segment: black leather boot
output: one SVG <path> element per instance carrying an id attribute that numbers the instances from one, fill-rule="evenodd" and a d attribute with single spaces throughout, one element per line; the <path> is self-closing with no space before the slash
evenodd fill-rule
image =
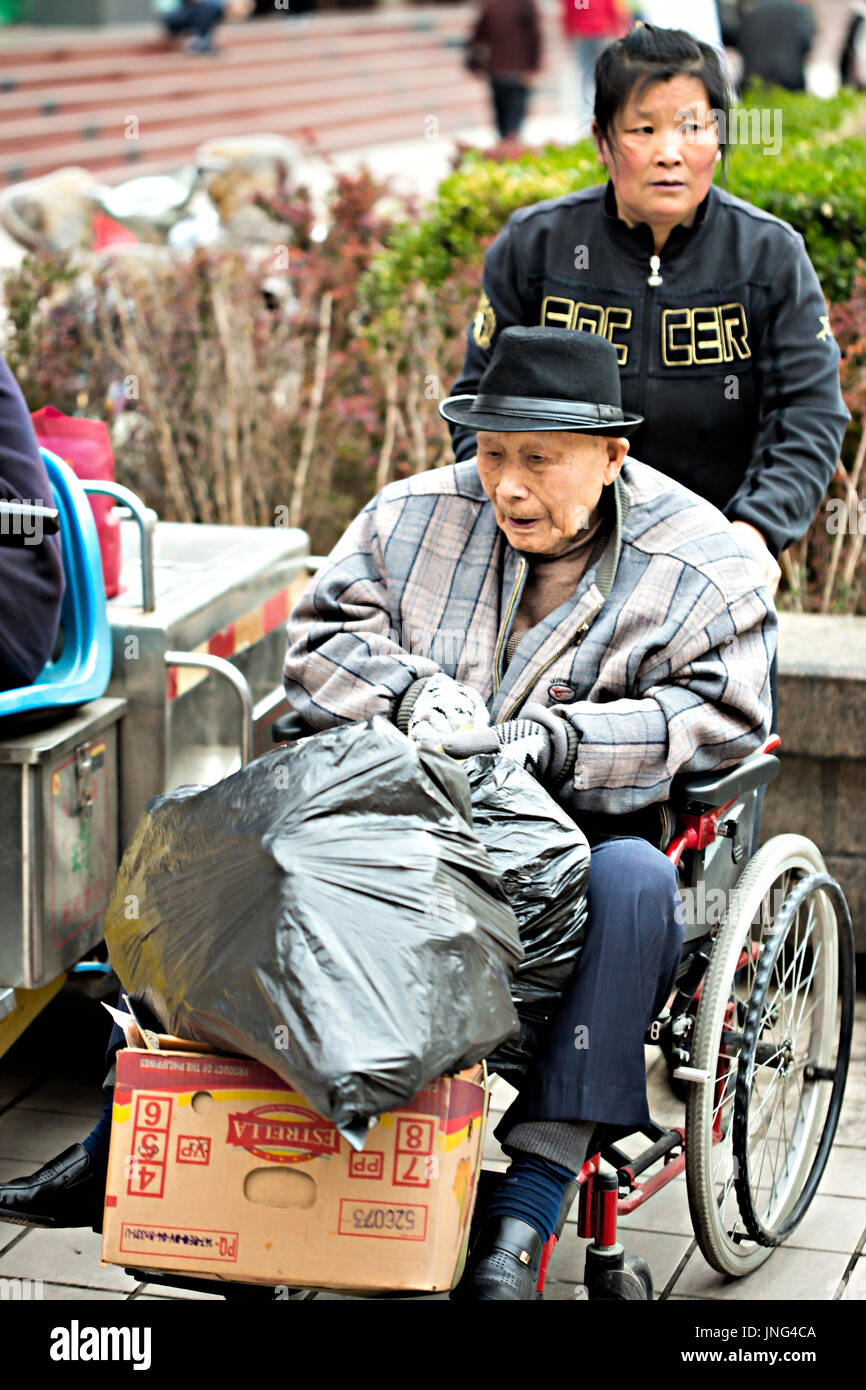
<path id="1" fill-rule="evenodd" d="M 487 1220 L 482 1227 L 460 1284 L 458 1301 L 534 1301 L 544 1243 L 540 1234 L 529 1223 L 513 1217 L 498 1217 Z"/>
<path id="2" fill-rule="evenodd" d="M 31 1175 L 0 1185 L 0 1220 L 21 1224 L 55 1228 L 90 1226 L 94 1231 L 101 1232 L 106 1179 L 104 1168 L 95 1167 L 86 1149 L 76 1142 Z"/>

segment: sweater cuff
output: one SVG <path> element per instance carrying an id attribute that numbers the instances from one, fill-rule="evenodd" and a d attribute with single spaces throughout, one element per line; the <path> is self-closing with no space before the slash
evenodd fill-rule
<path id="1" fill-rule="evenodd" d="M 579 747 L 580 739 L 577 731 L 565 715 L 560 716 L 561 722 L 565 725 L 568 745 L 565 764 L 561 772 L 557 786 L 560 787 L 570 783 L 574 773 Z"/>
<path id="2" fill-rule="evenodd" d="M 397 705 L 393 720 L 397 727 L 402 733 L 407 734 L 410 718 L 418 698 L 430 677 L 424 677 L 415 680 L 408 688 L 406 692 Z"/>

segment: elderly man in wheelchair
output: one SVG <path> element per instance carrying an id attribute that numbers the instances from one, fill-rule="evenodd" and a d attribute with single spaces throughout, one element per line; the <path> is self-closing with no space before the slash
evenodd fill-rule
<path id="1" fill-rule="evenodd" d="M 542 328 L 509 328 L 503 332 L 477 394 L 441 403 L 442 416 L 477 430 L 477 459 L 394 482 L 373 498 L 330 555 L 290 618 L 284 683 L 296 712 L 314 729 L 385 713 L 413 739 L 438 745 L 455 757 L 497 748 L 532 771 L 582 826 L 593 846 L 586 945 L 538 1059 L 496 1132 L 512 1165 L 488 1197 L 458 1294 L 473 1300 L 534 1298 L 543 1254 L 577 1174 L 597 1189 L 581 1219 L 612 1297 L 644 1297 L 615 1240 L 617 1188 L 626 1182 L 640 1199 L 638 1174 L 658 1160 L 681 1172 L 683 1133 L 650 1126 L 643 1042 L 650 1028 L 696 1096 L 690 1200 L 703 1250 L 718 1269 L 741 1274 L 767 1256 L 801 1195 L 803 1163 L 793 1142 L 783 1161 L 798 1170 L 771 1180 L 767 1154 L 760 1172 L 740 1174 L 736 1197 L 749 1219 L 731 1214 L 733 1142 L 737 1058 L 751 1035 L 777 1086 L 795 1074 L 790 1019 L 746 1020 L 764 929 L 763 895 L 824 868 L 813 845 L 791 835 L 775 859 L 746 867 L 758 787 L 772 778 L 769 671 L 777 631 L 772 599 L 732 527 L 710 503 L 625 455 L 641 417 L 622 413 L 615 349 L 601 337 Z M 803 903 L 818 926 L 787 944 L 776 966 L 809 983 L 795 1005 L 827 1039 L 835 1025 L 835 917 L 826 894 Z M 743 901 L 726 915 L 725 958 L 702 988 L 711 995 L 707 1028 L 694 1037 L 692 1001 L 706 971 L 712 922 L 685 922 L 677 864 L 687 886 L 713 887 L 725 898 L 746 869 Z M 640 1163 L 613 1149 L 618 1176 L 600 1172 L 596 1128 L 621 1135 L 642 1130 L 653 1142 Z M 816 1105 L 789 1116 L 812 1168 Z M 814 1061 L 823 1082 L 810 1095 L 830 1088 L 829 1054 Z M 670 842 L 675 809 L 682 811 L 678 837 Z"/>
<path id="2" fill-rule="evenodd" d="M 305 732 L 386 714 L 410 737 L 458 757 L 495 749 L 531 770 L 583 828 L 592 844 L 588 924 L 583 952 L 538 1053 L 497 1133 L 512 1163 L 506 1175 L 480 1195 L 466 1271 L 454 1295 L 472 1301 L 531 1299 L 543 1285 L 545 1262 L 579 1180 L 591 1297 L 651 1298 L 651 1276 L 616 1241 L 616 1220 L 685 1168 L 695 1234 L 708 1261 L 725 1274 L 743 1274 L 756 1267 L 801 1219 L 817 1186 L 834 1133 L 845 1082 L 853 1008 L 853 940 L 844 900 L 811 841 L 778 835 L 749 863 L 758 789 L 775 775 L 768 681 L 777 620 L 756 564 L 716 508 L 626 454 L 640 417 L 623 414 L 615 351 L 603 338 L 553 329 L 517 327 L 504 330 L 476 395 L 443 402 L 441 412 L 478 432 L 478 458 L 390 484 L 368 504 L 320 569 L 289 619 L 284 685 Z M 102 1193 L 91 1155 L 106 1150 L 106 1116 L 89 1137 L 30 1177 L 0 1186 L 0 1219 L 58 1225 L 98 1224 Z M 645 1037 L 662 1043 L 677 1082 L 689 1086 L 684 1130 L 652 1125 L 646 1100 Z M 634 1158 L 609 1141 L 641 1133 L 650 1143 Z"/>

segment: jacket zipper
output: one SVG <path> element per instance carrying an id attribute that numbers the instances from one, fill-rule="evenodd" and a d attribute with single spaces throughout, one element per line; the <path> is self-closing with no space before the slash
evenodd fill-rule
<path id="1" fill-rule="evenodd" d="M 576 651 L 581 644 L 589 627 L 603 607 L 602 603 L 591 613 L 575 635 L 578 641 L 571 641 L 546 662 L 536 676 L 533 682 L 533 688 L 553 663 L 572 647 Z M 526 700 L 531 691 L 529 691 L 515 702 L 502 717 L 501 722 L 511 718 L 514 713 Z"/>
<path id="2" fill-rule="evenodd" d="M 636 413 L 643 415 L 646 392 L 646 385 L 648 377 L 647 366 L 647 357 L 649 345 L 651 316 L 649 311 L 650 291 L 664 283 L 661 274 L 661 263 L 659 255 L 653 254 L 650 258 L 650 273 L 647 279 L 647 286 L 644 297 L 644 317 L 642 339 L 641 372 L 640 393 Z"/>
<path id="3" fill-rule="evenodd" d="M 500 631 L 496 646 L 494 657 L 494 687 L 497 692 L 501 686 L 500 673 L 500 665 L 502 646 L 512 618 L 514 607 L 520 591 L 527 563 L 525 559 L 520 558 L 516 581 Z"/>

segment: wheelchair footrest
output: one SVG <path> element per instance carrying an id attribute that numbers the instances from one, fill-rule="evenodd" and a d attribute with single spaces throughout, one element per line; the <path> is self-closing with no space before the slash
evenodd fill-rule
<path id="1" fill-rule="evenodd" d="M 657 1162 L 682 1146 L 683 1140 L 679 1131 L 664 1129 L 652 1123 L 640 1132 L 653 1142 L 633 1159 L 616 1145 L 610 1145 L 602 1151 L 603 1158 L 627 1178 L 633 1179 Z"/>

